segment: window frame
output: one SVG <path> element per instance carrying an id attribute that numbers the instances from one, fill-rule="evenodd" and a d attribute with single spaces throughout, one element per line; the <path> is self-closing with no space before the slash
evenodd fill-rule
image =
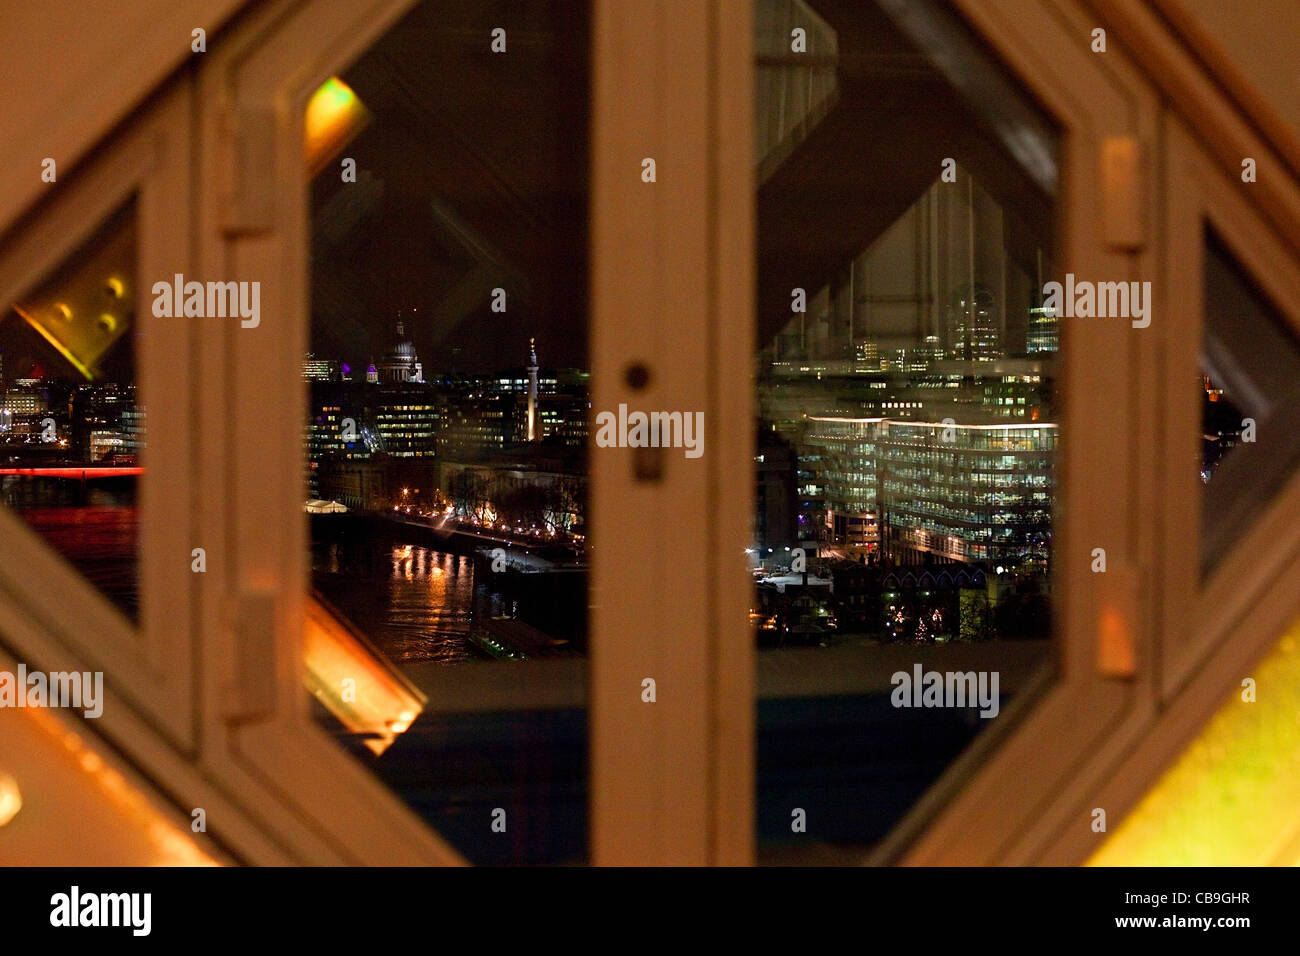
<path id="1" fill-rule="evenodd" d="M 710 427 L 721 416 L 749 420 L 749 389 L 728 394 L 701 377 L 697 354 L 734 375 L 750 366 L 721 350 L 709 313 L 722 309 L 748 324 L 750 308 L 750 123 L 739 103 L 748 104 L 748 46 L 730 49 L 718 63 L 709 39 L 726 32 L 748 34 L 747 6 L 738 0 L 645 5 L 599 0 L 593 6 L 594 155 L 592 213 L 594 406 L 613 407 L 631 393 L 622 372 L 635 359 L 654 363 L 651 390 L 633 400 L 703 408 L 712 453 L 689 469 L 669 460 L 660 484 L 637 489 L 638 509 L 619 511 L 601 504 L 631 489 L 631 451 L 608 448 L 593 472 L 594 549 L 592 560 L 593 617 L 589 671 L 591 861 L 598 863 L 639 862 L 743 863 L 752 858 L 752 658 L 741 590 L 717 587 L 718 580 L 747 581 L 742 556 L 748 525 L 747 497 L 726 494 L 724 477 L 749 466 L 749 431 Z M 202 273 L 261 280 L 263 315 L 291 317 L 246 331 L 209 322 L 198 335 L 205 361 L 195 398 L 199 407 L 200 537 L 211 544 L 200 617 L 205 662 L 202 696 L 205 763 L 266 799 L 257 810 L 302 859 L 316 862 L 461 863 L 461 857 L 312 722 L 301 687 L 300 642 L 308 576 L 302 481 L 300 360 L 307 344 L 308 182 L 301 169 L 301 119 L 308 97 L 324 79 L 361 53 L 408 9 L 415 0 L 369 0 L 364 4 L 285 0 L 260 6 L 206 56 L 199 73 L 198 260 Z M 645 543 L 681 549 L 673 605 L 644 588 Z M 723 540 L 735 539 L 733 560 L 693 553 L 687 530 L 711 510 Z M 641 280 L 673 270 L 674 282 L 654 284 L 638 302 L 628 297 L 629 262 Z M 626 110 L 619 98 L 704 104 L 688 110 Z M 669 535 L 653 516 L 686 499 L 693 509 Z M 656 676 L 663 699 L 650 710 L 641 701 L 641 677 Z M 655 154 L 663 171 L 653 188 L 640 181 L 642 156 Z M 626 225 L 630 213 L 661 222 L 657 241 Z M 681 70 L 678 41 L 702 55 L 694 69 Z M 690 347 L 669 346 L 662 332 L 673 322 Z M 639 30 L 660 30 L 653 54 Z M 724 264 L 740 279 L 733 287 L 720 280 Z M 264 430 L 251 436 L 240 421 L 258 421 Z M 714 62 L 730 82 L 714 87 Z M 619 593 L 618 602 L 600 602 L 599 593 Z"/>
<path id="2" fill-rule="evenodd" d="M 132 724 L 114 699 L 128 703 L 176 747 L 188 751 L 195 744 L 193 602 L 191 476 L 188 470 L 192 429 L 188 398 L 193 378 L 192 363 L 174 357 L 191 355 L 192 330 L 188 322 L 154 318 L 150 278 L 185 271 L 189 224 L 191 83 L 182 76 L 59 183 L 54 193 L 8 232 L 0 251 L 0 295 L 16 301 L 83 244 L 110 215 L 134 197 L 136 222 L 135 327 L 131 332 L 138 402 L 148 410 L 144 472 L 138 483 L 138 534 L 136 556 L 140 602 L 135 624 L 17 516 L 0 509 L 0 584 L 15 600 L 0 602 L 0 628 L 15 653 L 48 669 L 89 668 L 105 672 L 108 699 L 101 726 L 122 741 L 134 735 L 115 731 Z"/>
<path id="3" fill-rule="evenodd" d="M 1154 583 L 1161 599 L 1157 643 L 1151 650 L 1155 678 L 1148 697 L 1107 749 L 1105 775 L 1094 787 L 1087 805 L 1107 808 L 1112 832 L 1124 813 L 1136 807 L 1167 766 L 1173 765 L 1196 736 L 1300 615 L 1300 472 L 1290 476 L 1257 518 L 1205 578 L 1201 578 L 1199 549 L 1190 545 L 1200 527 L 1204 487 L 1199 480 L 1202 410 L 1196 385 L 1205 319 L 1205 229 L 1212 229 L 1282 319 L 1300 331 L 1300 314 L 1292 304 L 1300 293 L 1300 250 L 1286 245 L 1275 223 L 1300 197 L 1294 185 L 1278 177 L 1267 190 L 1240 183 L 1240 159 L 1226 143 L 1239 131 L 1234 124 L 1215 128 L 1212 115 L 1220 104 L 1210 100 L 1187 113 L 1169 108 L 1162 117 L 1161 230 L 1168 314 L 1175 316 L 1148 345 L 1160 420 L 1158 443 L 1164 451 L 1154 482 L 1161 521 L 1155 544 L 1163 560 Z M 1098 848 L 1099 838 L 1080 828 L 1058 834 L 1043 852 L 1048 860 L 1082 863 Z M 1259 141 L 1241 144 L 1243 156 L 1258 157 L 1262 171 L 1268 153 Z"/>
<path id="4" fill-rule="evenodd" d="M 593 476 L 592 650 L 590 664 L 592 863 L 604 865 L 745 865 L 754 859 L 755 658 L 747 617 L 751 579 L 744 558 L 750 535 L 753 455 L 754 225 L 752 5 L 746 0 L 681 0 L 638 3 L 596 0 L 593 126 L 592 295 L 593 411 L 618 407 L 704 410 L 706 453 L 694 462 L 667 455 L 659 483 L 637 482 L 631 449 L 603 449 Z M 651 371 L 649 386 L 637 392 L 624 379 L 629 362 L 644 362 Z M 639 164 L 646 155 L 656 158 L 657 182 L 642 183 Z M 646 676 L 657 680 L 657 702 L 643 703 L 640 684 Z M 709 528 L 710 548 L 699 547 L 699 528 Z M 649 577 L 648 568 L 666 568 L 666 575 Z"/>
<path id="5" fill-rule="evenodd" d="M 200 424 L 196 466 L 208 478 L 199 489 L 200 538 L 208 543 L 209 570 L 198 610 L 205 658 L 200 706 L 204 716 L 204 762 L 244 794 L 256 794 L 252 810 L 298 861 L 319 864 L 461 865 L 463 858 L 312 721 L 301 666 L 308 583 L 302 417 L 307 389 L 301 378 L 301 356 L 307 352 L 309 231 L 308 182 L 303 164 L 302 119 L 308 98 L 337 65 L 358 55 L 411 5 L 405 0 L 376 0 L 355 4 L 289 0 L 258 5 L 208 52 L 198 71 L 197 272 L 261 282 L 261 325 L 244 330 L 237 322 L 207 322 L 198 333 L 204 359 L 196 399 Z"/>
<path id="6" fill-rule="evenodd" d="M 1077 804 L 1099 778 L 1106 754 L 1148 695 L 1156 597 L 1149 586 L 1154 566 L 1150 544 L 1160 506 L 1150 482 L 1140 480 L 1155 466 L 1156 451 L 1143 433 L 1154 426 L 1139 414 L 1145 403 L 1159 402 L 1139 373 L 1150 344 L 1125 321 L 1077 320 L 1062 326 L 1058 385 L 1061 402 L 1055 544 L 1054 617 L 1059 656 L 1054 682 L 1003 709 L 1006 728 L 987 733 L 955 761 L 867 861 L 918 865 L 1042 863 L 1043 846 L 1060 833 L 1089 832 Z M 1139 184 L 1155 182 L 1158 104 L 1154 93 L 1112 35 L 1105 55 L 1090 51 L 1091 31 L 1098 24 L 1071 0 L 1011 0 L 994 6 L 973 0 L 953 0 L 957 11 L 1025 90 L 1055 119 L 1061 134 L 1058 197 L 1059 270 L 1086 276 L 1152 281 L 1157 302 L 1163 291 L 1148 225 L 1155 221 L 1155 197 Z M 1105 150 L 1117 142 L 1136 149 L 1136 160 L 1125 176 L 1108 178 Z M 1106 549 L 1106 573 L 1092 574 L 1092 549 Z M 1107 415 L 1096 415 L 1097 395 L 1107 396 Z M 1099 637 L 1104 619 L 1114 622 L 1105 641 Z"/>
<path id="7" fill-rule="evenodd" d="M 1277 129 L 1249 112 L 1148 9 L 1118 0 L 1092 0 L 1100 21 L 1065 0 L 1036 5 L 1020 0 L 986 9 L 973 0 L 956 0 L 974 22 L 1006 18 L 1007 51 L 1016 50 L 1011 22 L 1023 29 L 1019 50 L 1052 53 L 1050 60 L 1025 73 L 1062 81 L 1091 67 L 1076 55 L 1073 66 L 1034 21 L 1055 16 L 1070 27 L 1067 39 L 1083 49 L 1096 25 L 1109 32 L 1105 68 L 1127 93 L 1142 159 L 1137 191 L 1138 270 L 1127 278 L 1152 280 L 1158 310 L 1151 326 L 1134 339 L 1129 370 L 1136 377 L 1129 399 L 1112 410 L 1132 423 L 1130 480 L 1121 486 L 1133 503 L 1127 528 L 1135 548 L 1136 670 L 1133 681 L 1094 681 L 1097 694 L 1075 694 L 1076 712 L 1035 713 L 1006 744 L 997 766 L 985 767 L 898 858 L 907 863 L 1079 864 L 1106 838 L 1091 829 L 1093 807 L 1106 809 L 1112 829 L 1194 736 L 1246 671 L 1294 620 L 1300 600 L 1278 600 L 1279 586 L 1300 580 L 1300 476 L 1294 476 L 1205 582 L 1199 582 L 1199 550 L 1187 546 L 1188 529 L 1200 525 L 1199 456 L 1200 410 L 1195 389 L 1204 306 L 1202 267 L 1204 226 L 1211 225 L 1287 321 L 1297 325 L 1296 312 L 1280 307 L 1296 301 L 1300 247 L 1285 242 L 1300 223 L 1300 192 L 1283 168 L 1297 169 L 1295 154 L 1281 156 L 1255 131 Z M 1069 650 L 1065 681 L 1044 704 L 1068 703 L 1071 686 L 1079 686 L 1092 638 L 1073 618 L 1065 635 Z M 1105 493 L 1095 485 L 1106 476 L 1070 457 L 1066 501 L 1079 505 L 1077 480 L 1088 480 L 1090 496 Z M 1111 210 L 1096 178 L 1074 183 L 1072 210 L 1081 196 L 1100 196 L 1103 223 Z M 1242 156 L 1258 158 L 1260 179 L 1245 190 L 1236 188 Z M 1066 443 L 1090 436 L 1095 423 L 1070 415 Z M 1077 128 L 1080 136 L 1115 135 L 1103 114 Z M 1071 361 L 1117 361 L 1102 349 L 1086 356 L 1073 338 Z M 1076 513 L 1070 510 L 1069 559 L 1079 560 Z M 1072 375 L 1065 384 L 1081 409 L 1080 380 Z M 1073 590 L 1090 583 L 1081 575 L 1064 583 Z M 1113 457 L 1104 445 L 1098 448 L 1098 462 Z M 1043 788 L 1033 775 L 1041 774 L 1053 787 Z M 1009 776 L 1018 769 L 1029 788 Z"/>
<path id="8" fill-rule="evenodd" d="M 1171 115 L 1166 121 L 1171 170 L 1167 181 L 1171 285 L 1181 296 L 1173 306 L 1190 319 L 1167 348 L 1177 357 L 1170 370 L 1198 362 L 1205 327 L 1204 232 L 1211 229 L 1276 313 L 1300 339 L 1300 313 L 1288 304 L 1300 301 L 1300 287 L 1295 258 L 1257 217 L 1245 198 L 1181 121 Z M 1253 524 L 1239 536 L 1203 581 L 1196 561 L 1177 560 L 1182 573 L 1178 591 L 1173 592 L 1164 633 L 1162 694 L 1172 698 L 1233 629 L 1234 621 L 1248 615 L 1293 558 L 1295 528 L 1300 517 L 1300 473 L 1288 477 Z M 1180 482 L 1171 467 L 1169 492 L 1185 496 L 1170 515 L 1170 546 L 1186 544 L 1176 538 L 1180 529 L 1200 527 L 1203 488 L 1190 469 Z M 1195 390 L 1174 390 L 1172 381 L 1166 382 L 1169 405 L 1178 414 L 1177 433 L 1182 440 L 1184 457 L 1194 454 L 1199 463 L 1199 441 L 1189 444 L 1188 434 L 1199 440 L 1201 410 Z M 1291 622 L 1289 614 L 1280 614 L 1281 625 Z M 1262 636 L 1266 641 L 1279 632 L 1273 629 Z"/>
<path id="9" fill-rule="evenodd" d="M 0 528 L 14 544 L 0 553 L 0 627 L 14 652 L 46 667 L 101 663 L 132 707 L 105 712 L 103 731 L 177 791 L 240 795 L 212 824 L 250 862 L 459 864 L 464 859 L 312 722 L 302 688 L 301 645 L 308 577 L 301 439 L 301 357 L 307 346 L 308 181 L 301 168 L 301 115 L 311 91 L 390 27 L 417 0 L 273 0 L 251 5 L 188 74 L 180 74 L 2 242 L 0 290 L 23 290 L 82 241 L 118 199 L 141 189 L 139 273 L 262 280 L 264 321 L 256 330 L 214 320 L 152 324 L 137 367 L 153 421 L 142 493 L 140 633 L 13 516 L 0 513 Z M 1062 128 L 1059 234 L 1061 271 L 1151 282 L 1170 320 L 1131 332 L 1127 323 L 1074 323 L 1063 329 L 1056 579 L 1059 667 L 1052 684 L 1003 710 L 1008 730 L 980 736 L 869 860 L 910 864 L 1080 862 L 1095 846 L 1087 809 L 1124 810 L 1198 724 L 1199 706 L 1221 667 L 1243 667 L 1300 607 L 1275 598 L 1277 582 L 1300 578 L 1300 476 L 1291 481 L 1203 587 L 1187 575 L 1193 559 L 1176 551 L 1188 517 L 1186 461 L 1200 428 L 1178 383 L 1199 364 L 1185 315 L 1201 316 L 1198 242 L 1208 219 L 1275 304 L 1297 302 L 1296 249 L 1284 236 L 1300 219 L 1295 181 L 1264 172 L 1282 166 L 1225 98 L 1130 9 L 1093 0 L 1120 24 L 1104 57 L 1088 50 L 1096 20 L 1078 0 L 952 0 L 957 11 Z M 754 855 L 755 656 L 745 616 L 751 581 L 742 556 L 749 538 L 752 472 L 754 223 L 752 9 L 748 0 L 593 0 L 592 350 L 593 410 L 627 404 L 704 410 L 708 453 L 695 463 L 668 456 L 660 482 L 637 482 L 629 449 L 602 449 L 593 473 L 592 650 L 589 662 L 591 862 L 748 864 Z M 1260 188 L 1244 196 L 1229 176 L 1241 154 L 1260 157 Z M 1136 147 L 1136 166 L 1116 179 L 1103 157 L 1114 140 Z M 651 366 L 651 385 L 636 392 L 624 380 L 629 362 Z M 207 548 L 207 574 L 189 572 L 190 547 Z M 1107 574 L 1091 573 L 1091 548 L 1107 548 Z M 641 182 L 641 157 L 656 157 L 658 182 Z M 1104 647 L 1097 637 L 1105 614 L 1120 621 Z M 641 679 L 657 680 L 657 703 L 642 703 Z M 1169 69 L 1175 81 L 1144 75 L 1136 63 Z M 1178 118 L 1161 114 L 1160 90 L 1168 91 Z M 142 280 L 137 321 L 150 318 Z M 703 525 L 717 547 L 697 547 Z M 33 580 L 59 582 L 57 598 Z"/>

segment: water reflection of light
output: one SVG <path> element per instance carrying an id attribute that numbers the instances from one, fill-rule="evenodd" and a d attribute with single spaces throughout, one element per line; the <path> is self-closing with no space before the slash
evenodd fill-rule
<path id="1" fill-rule="evenodd" d="M 468 640 L 472 619 L 478 615 L 512 615 L 512 602 L 490 588 L 490 581 L 478 580 L 472 558 L 432 547 L 410 546 L 410 560 L 401 558 L 407 546 L 398 541 L 383 543 L 373 554 L 380 576 L 379 587 L 360 581 L 321 578 L 324 595 L 365 632 L 385 658 L 397 665 L 409 661 L 457 662 L 475 657 Z M 348 545 L 340 545 L 340 564 L 345 573 L 350 566 Z M 322 551 L 316 573 L 322 572 L 329 562 Z M 399 719 L 400 710 L 387 711 L 386 720 Z M 322 681 L 333 693 L 337 685 Z M 411 571 L 412 564 L 421 569 L 418 574 Z"/>
<path id="2" fill-rule="evenodd" d="M 404 578 L 410 581 L 413 577 L 411 564 L 414 549 L 409 544 L 400 548 L 393 548 L 393 573 L 395 578 Z"/>

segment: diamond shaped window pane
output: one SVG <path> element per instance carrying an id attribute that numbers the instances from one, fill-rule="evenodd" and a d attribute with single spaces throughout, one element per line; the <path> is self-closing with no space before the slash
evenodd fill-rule
<path id="1" fill-rule="evenodd" d="M 134 201 L 120 208 L 45 279 L 0 314 L 0 501 L 24 520 L 129 617 L 137 617 L 137 484 L 144 441 L 143 410 L 136 397 L 133 339 L 136 290 L 136 213 Z"/>
<path id="2" fill-rule="evenodd" d="M 1266 300 L 1220 239 L 1207 231 L 1204 279 L 1206 320 L 1201 361 L 1203 397 L 1203 452 L 1201 474 L 1204 485 L 1201 572 L 1211 571 L 1240 535 L 1249 528 L 1300 461 L 1300 436 L 1288 420 L 1300 391 L 1300 342 L 1276 309 Z"/>
<path id="3" fill-rule="evenodd" d="M 1053 277 L 1059 130 L 948 6 L 918 1 L 761 0 L 756 5 L 758 370 L 754 532 L 748 555 L 755 578 L 749 614 L 758 648 L 757 819 L 761 861 L 849 860 L 881 842 L 978 735 L 1009 720 L 993 707 L 902 708 L 891 692 L 919 669 L 997 674 L 1001 702 L 1045 686 L 1055 651 L 1051 613 L 1055 489 L 1057 481 L 1059 320 L 1043 303 L 1043 283 Z M 807 30 L 807 55 L 792 49 L 792 30 Z"/>
<path id="4" fill-rule="evenodd" d="M 585 859 L 587 751 L 584 687 L 587 626 L 586 510 L 589 380 L 586 316 L 589 24 L 586 5 L 547 1 L 514 11 L 494 52 L 498 13 L 482 2 L 450 7 L 425 0 L 315 93 L 304 116 L 312 214 L 312 309 L 305 439 L 313 588 L 306 665 L 321 725 L 474 863 L 572 863 Z"/>

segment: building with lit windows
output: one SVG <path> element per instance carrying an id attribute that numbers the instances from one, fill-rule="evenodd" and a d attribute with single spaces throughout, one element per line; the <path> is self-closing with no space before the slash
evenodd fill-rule
<path id="1" fill-rule="evenodd" d="M 501 449 L 511 440 L 516 430 L 516 421 L 524 415 L 520 410 L 526 406 L 526 394 L 483 394 L 477 391 L 458 390 L 451 392 L 445 392 L 439 396 L 438 418 L 438 444 L 446 455 L 459 456 L 470 455 L 483 450 Z"/>
<path id="2" fill-rule="evenodd" d="M 1054 353 L 1059 350 L 1059 318 L 1049 309 L 1038 307 L 1029 309 L 1028 325 L 1026 333 L 1026 351 L 1030 354 L 1049 352 Z"/>
<path id="3" fill-rule="evenodd" d="M 303 362 L 303 378 L 307 381 L 337 381 L 340 377 L 340 363 L 336 360 L 319 358 L 313 353 L 308 353 Z"/>
<path id="4" fill-rule="evenodd" d="M 878 468 L 876 440 L 883 420 L 879 418 L 860 418 L 816 417 L 810 419 L 803 444 L 818 461 L 817 472 L 824 503 L 821 537 L 831 545 L 858 553 L 871 553 L 878 550 L 880 541 Z"/>
<path id="5" fill-rule="evenodd" d="M 48 402 L 42 391 L 30 380 L 16 380 L 11 388 L 6 390 L 0 405 L 15 419 L 42 414 L 48 410 Z"/>
<path id="6" fill-rule="evenodd" d="M 380 450 L 394 457 L 432 457 L 437 453 L 438 441 L 439 411 L 436 395 L 431 386 L 418 382 L 380 385 L 373 399 L 373 420 Z"/>
<path id="7" fill-rule="evenodd" d="M 968 284 L 958 293 L 949 318 L 951 333 L 950 353 L 957 359 L 978 362 L 994 361 L 1003 355 L 1001 339 L 997 325 L 996 309 L 997 305 L 994 295 L 989 289 L 976 285 L 972 291 Z"/>
<path id="8" fill-rule="evenodd" d="M 1009 425 L 883 421 L 875 440 L 878 459 L 881 509 L 885 520 L 885 551 L 900 564 L 928 561 L 991 561 L 1010 565 L 1045 563 L 1050 544 L 1053 491 L 1053 464 L 1057 440 L 1057 425 L 1044 423 Z"/>
<path id="9" fill-rule="evenodd" d="M 1011 565 L 1044 563 L 1050 542 L 1053 493 L 1052 463 L 1058 437 L 1055 424 L 1029 423 L 1016 425 L 919 422 L 884 418 L 812 417 L 800 445 L 802 460 L 815 473 L 822 503 L 820 539 L 851 554 L 882 552 L 896 563 L 995 561 Z"/>
<path id="10" fill-rule="evenodd" d="M 122 410 L 121 419 L 121 430 L 124 440 L 122 449 L 123 453 L 137 456 L 143 451 L 145 443 L 145 410 L 140 406 L 133 403 Z"/>
<path id="11" fill-rule="evenodd" d="M 582 447 L 587 443 L 590 429 L 590 401 L 585 393 L 557 392 L 539 395 L 535 405 L 535 440 L 550 440 L 572 447 Z M 527 406 L 516 405 L 517 420 L 515 431 L 517 441 L 526 433 Z"/>

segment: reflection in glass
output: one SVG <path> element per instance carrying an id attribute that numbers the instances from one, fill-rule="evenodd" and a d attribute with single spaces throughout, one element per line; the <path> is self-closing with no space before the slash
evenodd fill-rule
<path id="1" fill-rule="evenodd" d="M 1056 131 L 946 8 L 932 4 L 761 0 L 758 5 L 758 399 L 755 538 L 749 552 L 756 586 L 750 615 L 759 648 L 759 844 L 772 860 L 790 851 L 833 860 L 848 848 L 873 846 L 1050 657 L 1053 528 L 1058 442 L 1056 371 L 1061 319 L 1044 306 L 1044 284 L 1050 280 Z M 982 715 L 975 699 L 927 710 L 899 704 L 893 691 L 918 669 L 976 675 L 993 699 Z M 792 31 L 803 27 L 816 54 L 801 60 Z M 806 834 L 790 826 L 794 807 L 807 812 Z M 790 115 L 790 91 L 798 87 L 798 114 Z"/>
<path id="2" fill-rule="evenodd" d="M 1204 484 L 1201 568 L 1207 574 L 1243 532 L 1247 531 L 1300 462 L 1300 437 L 1287 420 L 1300 394 L 1300 341 L 1279 312 L 1263 296 L 1223 242 L 1208 230 L 1205 242 L 1205 329 L 1201 356 L 1203 424 L 1201 479 Z"/>
<path id="3" fill-rule="evenodd" d="M 586 730 L 582 691 L 587 631 L 586 506 L 589 399 L 586 325 L 587 13 L 579 3 L 537 3 L 510 14 L 508 56 L 489 49 L 500 15 L 493 4 L 418 4 L 355 63 L 321 85 L 307 106 L 304 122 L 306 163 L 312 174 L 312 310 L 310 351 L 301 365 L 309 398 L 305 435 L 313 591 L 307 630 L 307 677 L 322 723 L 440 833 L 475 862 L 581 861 L 585 851 Z M 504 829 L 491 827 L 497 808 L 504 810 Z"/>
<path id="4" fill-rule="evenodd" d="M 134 328 L 136 296 L 136 209 L 132 201 L 109 217 L 54 273 L 0 315 L 0 498 L 133 620 L 138 612 L 136 489 L 144 446 L 144 411 L 137 399 L 134 369 Z"/>

